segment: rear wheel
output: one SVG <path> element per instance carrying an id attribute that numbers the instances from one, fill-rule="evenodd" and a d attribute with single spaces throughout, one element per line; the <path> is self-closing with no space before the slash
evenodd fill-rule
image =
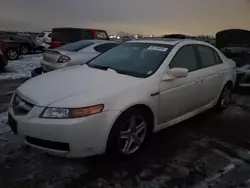
<path id="1" fill-rule="evenodd" d="M 123 157 L 129 157 L 138 153 L 144 144 L 150 132 L 149 125 L 151 122 L 148 115 L 147 114 L 144 110 L 134 108 L 128 111 L 125 111 L 116 121 L 111 131 L 108 142 L 107 149 L 108 154 L 116 155 Z"/>
<path id="2" fill-rule="evenodd" d="M 21 54 L 26 55 L 27 54 L 29 50 L 27 46 L 21 46 Z"/>
<path id="3" fill-rule="evenodd" d="M 227 108 L 229 104 L 232 92 L 232 85 L 231 83 L 227 83 L 224 87 L 221 93 L 217 104 L 216 107 L 219 110 L 223 110 Z"/>

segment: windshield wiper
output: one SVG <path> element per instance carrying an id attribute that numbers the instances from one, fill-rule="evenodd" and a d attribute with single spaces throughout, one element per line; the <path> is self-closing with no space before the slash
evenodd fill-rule
<path id="1" fill-rule="evenodd" d="M 106 70 L 110 68 L 111 69 L 113 69 L 107 66 L 93 65 L 85 64 L 88 66 L 92 68 L 94 68 L 102 70 Z"/>

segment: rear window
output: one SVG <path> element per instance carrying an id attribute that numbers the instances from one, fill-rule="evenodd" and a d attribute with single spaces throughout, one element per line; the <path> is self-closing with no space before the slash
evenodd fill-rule
<path id="1" fill-rule="evenodd" d="M 52 41 L 57 41 L 69 43 L 70 42 L 74 42 L 85 39 L 94 39 L 94 35 L 92 31 L 85 30 L 81 29 L 54 29 L 52 32 Z"/>
<path id="2" fill-rule="evenodd" d="M 107 36 L 106 32 L 102 31 L 97 31 L 97 35 L 98 39 L 104 40 L 108 40 L 108 36 Z"/>
<path id="3" fill-rule="evenodd" d="M 82 50 L 82 49 L 87 47 L 93 44 L 94 44 L 94 42 L 88 41 L 78 41 L 76 42 L 70 43 L 62 46 L 56 49 L 58 49 L 67 51 L 71 51 L 76 52 Z"/>

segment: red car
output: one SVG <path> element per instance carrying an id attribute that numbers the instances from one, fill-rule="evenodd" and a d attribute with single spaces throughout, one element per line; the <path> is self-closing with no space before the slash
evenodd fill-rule
<path id="1" fill-rule="evenodd" d="M 56 48 L 66 44 L 66 43 L 70 43 L 75 42 L 80 40 L 89 39 L 110 40 L 109 39 L 109 37 L 106 31 L 105 30 L 93 29 L 75 28 L 53 28 L 52 31 L 52 39 L 50 48 Z"/>
<path id="2" fill-rule="evenodd" d="M 0 42 L 0 49 L 5 56 L 10 60 L 15 60 L 19 58 L 20 54 L 20 44 L 17 42 L 10 40 L 3 40 L 1 41 Z"/>
<path id="3" fill-rule="evenodd" d="M 5 56 L 2 52 L 0 48 L 0 72 L 3 72 L 5 67 L 6 66 L 8 62 L 6 58 L 5 57 Z"/>

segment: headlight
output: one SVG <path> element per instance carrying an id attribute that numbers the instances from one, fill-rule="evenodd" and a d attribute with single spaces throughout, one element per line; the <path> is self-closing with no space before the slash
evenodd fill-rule
<path id="1" fill-rule="evenodd" d="M 73 118 L 77 118 L 84 117 L 92 115 L 99 113 L 103 111 L 104 105 L 102 104 L 98 105 L 92 106 L 89 107 L 79 108 L 57 108 L 51 107 L 45 108 L 45 110 L 41 113 L 40 117 L 43 118 L 49 118 L 62 119 Z"/>

